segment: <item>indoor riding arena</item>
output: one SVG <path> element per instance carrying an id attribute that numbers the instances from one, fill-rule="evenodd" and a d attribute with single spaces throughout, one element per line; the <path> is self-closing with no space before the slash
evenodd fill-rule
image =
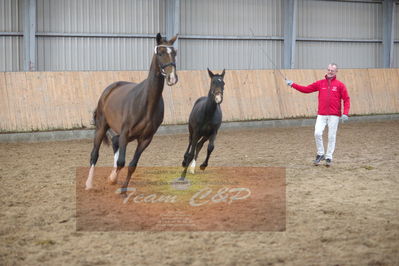
<path id="1" fill-rule="evenodd" d="M 0 53 L 0 265 L 399 265 L 399 2 L 390 0 L 349 1 L 289 0 L 242 1 L 140 0 L 100 1 L 0 0 Z M 287 81 L 306 86 L 324 78 L 331 63 L 338 64 L 337 79 L 344 83 L 350 97 L 349 120 L 339 122 L 332 165 L 327 167 L 324 160 L 316 167 L 315 126 L 321 92 L 303 93 L 287 85 Z M 225 75 L 216 75 L 223 87 L 218 105 L 224 116 L 212 149 L 207 141 L 199 154 L 194 174 L 191 166 L 182 166 L 189 142 L 189 116 L 195 102 L 204 95 L 210 101 L 214 99 L 212 72 L 221 74 L 225 69 Z M 120 129 L 106 112 L 107 98 L 98 102 L 106 87 L 117 81 L 125 81 L 140 84 L 131 86 L 142 93 L 126 93 L 121 104 L 111 108 L 116 113 L 126 113 L 126 102 L 140 106 L 123 118 Z M 164 112 L 163 122 L 143 151 L 136 167 L 133 163 L 138 144 L 154 127 L 152 103 L 158 103 L 162 97 L 164 105 L 153 105 Z M 110 129 L 100 143 L 99 156 L 96 162 L 95 143 L 103 113 Z M 129 133 L 125 167 L 120 169 L 123 131 Z M 326 148 L 328 143 L 328 127 L 322 136 Z M 114 182 L 110 178 L 117 168 L 120 177 Z M 133 173 L 130 182 L 124 191 L 127 173 Z M 211 152 L 208 166 L 202 167 L 207 153 Z M 108 95 L 118 95 L 120 89 L 115 88 Z M 178 34 L 177 41 L 167 42 Z"/>

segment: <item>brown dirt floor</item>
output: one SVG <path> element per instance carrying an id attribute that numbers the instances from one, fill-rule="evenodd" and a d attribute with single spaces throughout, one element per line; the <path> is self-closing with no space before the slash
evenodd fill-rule
<path id="1" fill-rule="evenodd" d="M 216 147 L 210 161 L 210 166 L 269 166 L 286 167 L 286 230 L 282 232 L 84 232 L 76 230 L 76 202 L 75 173 L 77 167 L 87 166 L 92 145 L 90 140 L 40 143 L 0 143 L 0 265 L 207 265 L 399 265 L 399 121 L 344 124 L 339 128 L 333 168 L 315 167 L 310 163 L 315 153 L 312 127 L 248 129 L 221 131 L 216 141 Z M 142 157 L 139 166 L 169 166 L 180 165 L 187 143 L 187 134 L 156 136 Z M 113 158 L 111 148 L 103 146 L 97 166 L 111 166 Z M 131 158 L 135 144 L 130 143 L 127 159 Z M 204 156 L 204 150 L 200 155 L 201 161 Z"/>

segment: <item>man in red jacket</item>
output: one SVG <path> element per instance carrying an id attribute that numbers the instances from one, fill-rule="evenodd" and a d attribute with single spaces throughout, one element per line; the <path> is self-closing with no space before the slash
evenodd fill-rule
<path id="1" fill-rule="evenodd" d="M 318 114 L 315 126 L 315 138 L 317 150 L 316 158 L 314 161 L 314 165 L 319 165 L 322 160 L 326 159 L 326 166 L 330 166 L 332 164 L 333 154 L 335 148 L 336 134 L 340 116 L 342 121 L 342 122 L 348 120 L 348 116 L 350 107 L 350 98 L 344 84 L 340 81 L 336 79 L 336 74 L 338 70 L 337 66 L 334 62 L 328 65 L 327 72 L 324 79 L 315 82 L 307 86 L 302 86 L 290 80 L 286 80 L 286 84 L 303 93 L 310 93 L 318 91 Z M 328 125 L 328 145 L 326 154 L 324 151 L 322 136 L 326 125 Z M 341 112 L 341 99 L 344 103 L 343 115 Z"/>

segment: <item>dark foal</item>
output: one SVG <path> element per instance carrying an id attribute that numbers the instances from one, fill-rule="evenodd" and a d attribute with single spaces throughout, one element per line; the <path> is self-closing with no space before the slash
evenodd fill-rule
<path id="1" fill-rule="evenodd" d="M 200 169 L 203 170 L 208 166 L 208 161 L 211 154 L 214 149 L 214 142 L 222 121 L 222 113 L 220 105 L 223 100 L 224 83 L 223 79 L 225 74 L 225 70 L 220 74 L 214 74 L 208 68 L 208 72 L 211 79 L 210 89 L 207 97 L 200 97 L 195 103 L 189 117 L 189 145 L 184 155 L 184 159 L 182 163 L 184 170 L 181 179 L 184 179 L 189 165 L 191 161 L 190 172 L 194 173 L 197 157 L 204 143 L 209 140 L 207 151 L 207 155 L 205 161 L 200 165 Z"/>
<path id="2" fill-rule="evenodd" d="M 165 78 L 168 85 L 171 86 L 177 83 L 178 79 L 176 73 L 175 57 L 176 53 L 173 44 L 177 38 L 177 35 L 168 41 L 158 33 L 156 37 L 156 44 L 149 72 L 147 79 L 138 84 L 127 82 L 117 82 L 112 84 L 106 88 L 100 97 L 96 111 L 94 113 L 94 119 L 96 128 L 95 132 L 94 145 L 91 154 L 90 164 L 91 168 L 86 183 L 86 189 L 91 189 L 93 185 L 94 168 L 99 156 L 99 149 L 102 141 L 107 142 L 106 132 L 111 128 L 114 133 L 112 140 L 112 144 L 114 152 L 114 169 L 109 177 L 111 183 L 116 183 L 119 171 L 125 166 L 126 145 L 132 141 L 137 139 L 138 144 L 133 158 L 129 164 L 127 177 L 121 188 L 121 193 L 125 195 L 131 177 L 135 170 L 142 153 L 150 143 L 155 133 L 163 120 L 164 114 L 164 104 L 162 96 Z"/>

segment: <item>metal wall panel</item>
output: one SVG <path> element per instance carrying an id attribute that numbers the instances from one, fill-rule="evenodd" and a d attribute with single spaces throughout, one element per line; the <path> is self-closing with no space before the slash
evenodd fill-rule
<path id="1" fill-rule="evenodd" d="M 263 1 L 261 0 L 251 0 L 247 1 L 235 0 L 204 0 L 200 1 L 196 0 L 182 0 L 180 6 L 180 32 L 182 36 L 179 43 L 179 64 L 181 69 L 189 70 L 210 68 L 215 69 L 252 69 L 273 68 L 272 64 L 263 55 L 260 47 L 267 53 L 269 57 L 273 58 L 277 66 L 281 68 L 282 48 L 283 41 L 264 40 L 262 41 L 256 40 L 247 40 L 252 37 L 252 32 L 256 36 L 279 38 L 283 38 L 282 9 L 282 1 L 276 0 Z M 211 38 L 224 37 L 237 37 L 237 39 L 223 40 L 216 40 Z M 184 39 L 184 35 L 194 36 L 198 36 L 200 39 Z M 201 35 L 209 39 L 201 39 Z"/>
<path id="2" fill-rule="evenodd" d="M 179 49 L 178 62 L 184 70 L 195 70 L 208 68 L 213 69 L 270 69 L 274 68 L 272 60 L 277 67 L 280 68 L 282 64 L 282 59 L 283 41 L 264 41 L 242 40 L 181 40 L 179 44 Z"/>
<path id="3" fill-rule="evenodd" d="M 281 18 L 282 10 L 282 1 L 278 0 L 249 0 L 245 1 L 239 0 L 182 0 L 180 6 L 181 20 L 180 34 L 207 35 L 228 35 L 251 36 L 250 29 L 251 27 L 255 35 L 279 36 L 283 36 L 283 27 Z"/>
<path id="4" fill-rule="evenodd" d="M 37 0 L 37 7 L 38 16 L 37 29 L 39 35 L 37 48 L 38 52 L 38 70 L 148 70 L 150 63 L 149 55 L 153 50 L 156 32 L 165 32 L 164 1 L 160 0 L 120 0 L 116 1 L 106 0 L 56 0 Z M 152 37 L 100 37 L 74 37 L 62 36 L 62 33 L 72 34 L 132 34 L 148 34 Z M 61 33 L 57 36 L 45 36 L 53 33 Z"/>
<path id="5" fill-rule="evenodd" d="M 398 68 L 399 68 L 399 43 L 395 43 L 394 45 L 393 52 L 394 53 L 393 60 L 393 67 Z"/>
<path id="6" fill-rule="evenodd" d="M 45 71 L 82 70 L 148 70 L 152 56 L 155 39 L 151 38 L 111 38 L 55 37 L 48 38 L 38 37 L 38 69 Z"/>
<path id="7" fill-rule="evenodd" d="M 0 0 L 0 32 L 20 32 L 22 29 L 22 24 L 20 20 L 21 19 L 19 15 L 20 5 L 22 8 L 22 1 L 20 4 L 20 1 L 16 0 Z"/>
<path id="8" fill-rule="evenodd" d="M 395 7 L 394 22 L 394 40 L 399 41 L 399 3 L 397 3 Z"/>
<path id="9" fill-rule="evenodd" d="M 19 15 L 22 10 L 22 1 L 14 0 L 0 0 L 0 32 L 4 32 L 7 34 L 0 36 L 0 71 L 19 71 L 22 65 L 23 61 L 22 50 L 23 52 L 22 41 L 22 37 L 17 34 L 21 34 L 23 21 L 22 22 L 23 16 Z"/>
<path id="10" fill-rule="evenodd" d="M 392 66 L 396 68 L 399 68 L 399 4 L 397 3 L 395 8 L 394 21 L 394 40 L 397 42 L 394 42 L 393 53 L 393 62 Z"/>
<path id="11" fill-rule="evenodd" d="M 151 0 L 37 0 L 37 70 L 148 70 L 156 32 L 166 33 L 166 5 L 175 1 Z M 180 0 L 180 18 L 178 64 L 178 69 L 202 69 L 207 68 L 252 69 L 275 68 L 267 57 L 271 58 L 277 67 L 282 67 L 284 26 L 284 0 Z M 383 23 L 382 12 L 382 0 L 368 1 L 340 1 L 298 0 L 297 17 L 297 36 L 300 40 L 296 42 L 295 68 L 324 68 L 329 61 L 335 61 L 342 67 L 381 67 Z M 12 36 L 4 34 L 0 36 L 0 71 L 15 71 L 22 70 L 23 62 L 23 38 L 19 35 Z M 0 0 L 0 32 L 23 32 L 23 0 Z M 397 4 L 395 15 L 395 40 L 399 41 L 399 8 Z M 399 67 L 398 42 L 394 46 L 394 66 Z M 274 40 L 247 40 L 252 37 L 251 28 L 256 37 L 270 37 Z M 358 39 L 366 42 L 341 42 L 342 39 Z M 140 38 L 133 36 L 127 37 L 122 34 L 142 34 Z M 316 39 L 336 39 L 336 41 L 321 42 Z M 307 38 L 315 39 L 312 41 L 303 41 Z M 97 37 L 84 35 L 98 34 Z M 223 40 L 227 35 L 230 39 Z"/>
<path id="12" fill-rule="evenodd" d="M 163 28 L 164 14 L 159 11 L 164 9 L 164 1 L 160 0 L 59 0 L 37 0 L 37 32 L 84 33 L 157 33 Z"/>
<path id="13" fill-rule="evenodd" d="M 340 38 L 373 39 L 382 39 L 382 29 L 383 25 L 382 14 L 382 4 L 378 2 L 374 3 L 364 3 L 332 1 L 298 0 L 297 30 L 297 37 L 318 38 Z"/>
<path id="14" fill-rule="evenodd" d="M 326 68 L 329 63 L 333 62 L 337 63 L 340 68 L 369 68 L 382 67 L 382 43 L 346 43 L 324 42 L 298 42 L 296 48 L 296 59 L 297 64 L 295 68 L 313 69 L 314 68 Z"/>
<path id="15" fill-rule="evenodd" d="M 353 68 L 382 67 L 382 38 L 383 30 L 382 7 L 381 1 L 376 2 L 334 1 L 298 0 L 297 38 L 302 40 L 296 42 L 296 55 L 295 68 L 325 68 L 329 62 L 335 62 L 342 68 Z M 326 41 L 319 41 L 324 38 Z M 314 39 L 312 41 L 305 39 Z"/>
<path id="16" fill-rule="evenodd" d="M 23 62 L 22 53 L 23 48 L 22 47 L 22 37 L 18 36 L 0 36 L 0 72 L 7 71 L 19 71 L 21 67 Z"/>

